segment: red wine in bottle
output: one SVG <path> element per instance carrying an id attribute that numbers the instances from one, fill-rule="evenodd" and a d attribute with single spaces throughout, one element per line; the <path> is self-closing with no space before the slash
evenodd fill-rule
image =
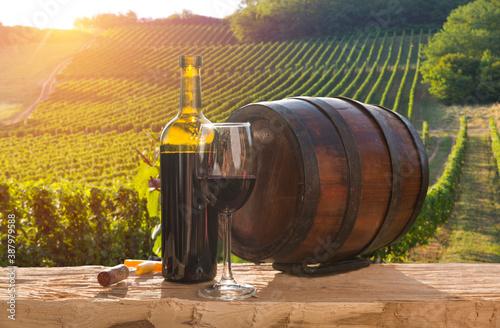
<path id="1" fill-rule="evenodd" d="M 216 274 L 217 234 L 218 224 L 216 216 L 217 212 L 205 200 L 198 186 L 195 171 L 196 153 L 165 153 L 161 158 L 161 191 L 165 190 L 166 197 L 162 197 L 162 253 L 164 268 L 163 274 L 166 279 L 171 281 L 190 282 L 210 280 L 214 278 Z"/>

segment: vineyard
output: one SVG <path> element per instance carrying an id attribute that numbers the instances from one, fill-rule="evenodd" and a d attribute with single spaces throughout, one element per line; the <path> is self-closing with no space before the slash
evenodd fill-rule
<path id="1" fill-rule="evenodd" d="M 3 169 L 0 173 L 0 211 L 23 207 L 17 212 L 23 226 L 27 227 L 24 253 L 35 252 L 36 246 L 27 236 L 41 229 L 36 220 L 29 220 L 32 214 L 60 218 L 60 225 L 45 227 L 47 236 L 58 236 L 58 240 L 67 240 L 61 249 L 81 253 L 104 234 L 102 226 L 110 226 L 108 233 L 116 233 L 121 238 L 106 241 L 109 249 L 115 247 L 111 257 L 99 254 L 87 259 L 81 254 L 73 263 L 112 263 L 121 255 L 117 247 L 129 238 L 121 231 L 139 231 L 139 235 L 131 235 L 134 241 L 148 243 L 152 220 L 140 220 L 132 227 L 134 221 L 147 213 L 147 205 L 132 192 L 132 182 L 141 160 L 133 147 L 142 150 L 150 148 L 150 141 L 143 130 L 158 132 L 178 112 L 180 72 L 177 64 L 179 54 L 198 54 L 203 56 L 202 82 L 203 112 L 210 121 L 223 121 L 235 110 L 248 103 L 274 100 L 294 96 L 346 96 L 363 102 L 387 106 L 413 121 L 421 97 L 427 95 L 419 74 L 421 48 L 432 35 L 431 31 L 413 30 L 381 34 L 371 37 L 361 34 L 336 37 L 262 43 L 239 43 L 226 25 L 208 26 L 154 26 L 113 28 L 106 31 L 74 55 L 72 61 L 57 77 L 57 85 L 47 100 L 40 102 L 31 117 L 25 121 L 0 127 L 0 159 Z M 467 122 L 463 119 L 458 133 L 458 124 L 442 138 L 442 142 L 436 146 L 435 170 L 431 159 L 431 182 L 436 182 L 430 191 L 418 226 L 403 240 L 388 253 L 384 250 L 379 256 L 387 260 L 401 260 L 409 248 L 433 236 L 437 228 L 450 217 L 458 187 L 467 139 Z M 63 254 L 54 257 L 38 252 L 39 262 L 25 263 L 31 265 L 66 263 Z M 92 221 L 75 228 L 66 217 L 77 212 Z M 500 168 L 500 150 L 498 134 L 494 120 L 491 126 L 494 148 Z M 74 229 L 86 231 L 89 237 L 84 240 L 70 232 Z M 126 214 L 126 206 L 134 207 L 134 213 Z M 41 244 L 50 242 L 40 235 L 38 240 Z M 122 226 L 116 222 L 121 217 L 126 218 Z M 426 126 L 425 140 L 431 139 Z M 140 249 L 141 254 L 146 254 L 148 249 Z M 30 190 L 34 182 L 38 187 Z M 427 145 L 429 154 L 434 151 Z M 80 252 L 76 245 L 83 245 Z"/>
<path id="2" fill-rule="evenodd" d="M 223 121 L 236 109 L 248 103 L 279 99 L 291 96 L 345 96 L 369 103 L 380 103 L 405 115 L 412 115 L 415 92 L 419 85 L 417 71 L 418 49 L 429 37 L 423 31 L 368 37 L 360 34 L 342 38 L 309 39 L 292 41 L 252 44 L 238 44 L 227 26 L 213 26 L 209 28 L 168 26 L 164 27 L 134 27 L 110 29 L 99 36 L 92 44 L 75 55 L 72 61 L 58 77 L 58 84 L 48 100 L 41 102 L 27 121 L 1 128 L 0 145 L 3 150 L 0 159 L 5 169 L 0 173 L 0 177 L 21 181 L 43 179 L 50 182 L 66 179 L 77 182 L 108 185 L 120 180 L 127 183 L 135 173 L 137 162 L 132 146 L 142 149 L 148 145 L 142 129 L 158 131 L 178 112 L 179 72 L 177 61 L 179 54 L 202 54 L 204 59 L 203 78 L 203 103 L 205 115 L 212 121 Z"/>

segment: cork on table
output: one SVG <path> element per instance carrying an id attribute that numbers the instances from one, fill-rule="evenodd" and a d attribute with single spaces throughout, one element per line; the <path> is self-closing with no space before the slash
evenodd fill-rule
<path id="1" fill-rule="evenodd" d="M 249 299 L 237 301 L 213 301 L 200 298 L 197 294 L 198 289 L 209 283 L 185 284 L 166 282 L 160 273 L 138 275 L 132 272 L 126 280 L 104 288 L 97 281 L 97 274 L 106 267 L 92 266 L 39 268 L 16 268 L 16 321 L 7 319 L 7 290 L 9 283 L 8 268 L 0 268 L 0 287 L 4 291 L 0 298 L 0 327 L 170 327 L 183 326 L 206 327 L 449 327 L 500 327 L 500 264 L 373 264 L 369 267 L 349 273 L 311 278 L 293 276 L 276 271 L 269 265 L 235 264 L 232 268 L 237 281 L 252 284 L 258 288 L 257 294 Z"/>

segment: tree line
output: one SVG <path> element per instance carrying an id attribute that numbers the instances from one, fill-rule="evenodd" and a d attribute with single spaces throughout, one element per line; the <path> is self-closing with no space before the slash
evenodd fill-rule
<path id="1" fill-rule="evenodd" d="M 230 17 L 231 26 L 236 37 L 242 41 L 250 41 L 254 42 L 312 37 L 318 37 L 326 35 L 336 35 L 344 33 L 353 33 L 361 31 L 374 37 L 381 29 L 394 28 L 414 28 L 422 26 L 441 26 L 452 9 L 471 1 L 469 0 L 374 0 L 370 1 L 358 0 L 311 0 L 307 1 L 297 0 L 243 0 L 238 11 Z"/>
<path id="2" fill-rule="evenodd" d="M 76 28 L 99 28 L 106 29 L 114 27 L 125 26 L 150 25 L 198 25 L 221 24 L 230 24 L 227 20 L 199 15 L 194 14 L 188 10 L 183 10 L 180 14 L 177 13 L 165 18 L 159 18 L 155 19 L 149 18 L 139 18 L 135 12 L 130 10 L 125 13 L 104 13 L 95 15 L 91 17 L 83 17 L 75 19 L 73 26 Z"/>

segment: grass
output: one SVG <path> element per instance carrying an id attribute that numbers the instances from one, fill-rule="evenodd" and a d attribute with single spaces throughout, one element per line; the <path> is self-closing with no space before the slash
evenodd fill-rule
<path id="1" fill-rule="evenodd" d="M 458 131 L 459 127 L 459 120 L 460 116 L 456 113 L 455 113 L 448 107 L 435 101 L 425 90 L 418 90 L 426 93 L 415 100 L 416 111 L 413 123 L 418 130 L 422 130 L 422 122 L 427 121 L 429 125 L 429 130 L 451 131 L 450 130 Z"/>
<path id="2" fill-rule="evenodd" d="M 12 117 L 33 103 L 39 96 L 43 83 L 51 73 L 54 68 L 65 59 L 69 57 L 80 49 L 84 43 L 90 40 L 92 34 L 75 33 L 75 37 L 71 37 L 72 42 L 60 42 L 53 36 L 59 32 L 52 32 L 47 42 L 42 43 L 36 42 L 28 42 L 0 47 L 0 123 L 8 123 Z"/>
<path id="3" fill-rule="evenodd" d="M 0 123 L 4 122 L 6 124 L 9 122 L 12 117 L 22 111 L 25 107 L 20 103 L 0 103 Z"/>
<path id="4" fill-rule="evenodd" d="M 431 137 L 431 143 L 436 147 L 432 150 L 432 154 L 429 154 L 429 184 L 431 186 L 437 182 L 437 180 L 444 170 L 444 166 L 453 146 L 453 142 L 454 138 L 448 133 L 441 133 L 438 135 Z"/>
<path id="5" fill-rule="evenodd" d="M 489 117 L 494 117 L 496 121 L 500 121 L 500 104 L 488 105 L 462 106 L 447 106 L 441 103 L 436 102 L 436 100 L 430 96 L 425 88 L 420 88 L 419 94 L 416 98 L 415 103 L 416 110 L 413 122 L 414 126 L 421 131 L 423 121 L 427 121 L 429 125 L 429 130 L 450 131 L 457 131 L 459 127 L 459 119 L 463 116 L 467 117 L 468 129 L 488 129 Z"/>

